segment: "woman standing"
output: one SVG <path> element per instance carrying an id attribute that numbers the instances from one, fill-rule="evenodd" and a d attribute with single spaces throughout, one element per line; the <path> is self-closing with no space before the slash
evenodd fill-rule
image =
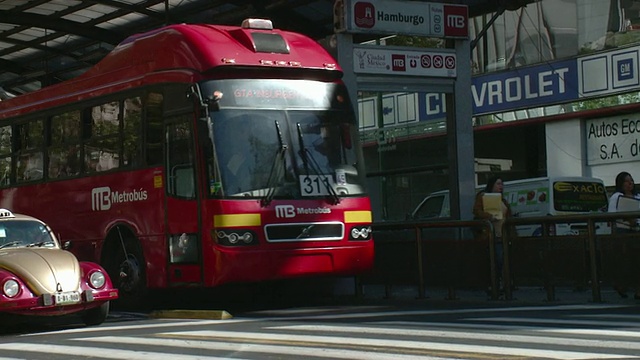
<path id="1" fill-rule="evenodd" d="M 502 197 L 504 187 L 502 178 L 498 176 L 494 176 L 488 180 L 484 190 L 480 192 L 476 195 L 475 201 L 473 209 L 474 218 L 478 220 L 488 220 L 492 222 L 494 230 L 495 248 L 496 269 L 498 276 L 499 284 L 503 276 L 503 257 L 502 228 L 505 219 L 512 216 L 510 205 L 504 197 Z M 496 193 L 501 195 L 501 208 L 502 216 L 496 216 L 486 211 L 484 204 L 484 195 L 488 193 Z"/>
<path id="2" fill-rule="evenodd" d="M 633 177 L 627 172 L 623 171 L 616 176 L 615 183 L 615 191 L 609 199 L 608 212 L 616 212 L 625 211 L 618 208 L 620 198 L 625 197 L 635 199 L 640 201 L 640 193 L 636 192 Z M 628 233 L 637 232 L 640 225 L 640 219 L 620 219 L 615 222 L 615 233 Z M 626 298 L 626 286 L 616 285 L 613 287 L 621 297 Z M 640 285 L 636 290 L 634 297 L 636 299 L 640 299 Z"/>
<path id="3" fill-rule="evenodd" d="M 635 191 L 635 187 L 634 180 L 628 172 L 623 171 L 616 176 L 615 185 L 615 191 L 609 199 L 608 212 L 619 212 L 618 205 L 621 197 L 626 197 L 640 200 L 640 193 Z M 640 224 L 640 219 L 626 219 L 617 221 L 615 225 L 616 229 L 616 232 L 623 233 L 627 233 L 637 231 Z"/>

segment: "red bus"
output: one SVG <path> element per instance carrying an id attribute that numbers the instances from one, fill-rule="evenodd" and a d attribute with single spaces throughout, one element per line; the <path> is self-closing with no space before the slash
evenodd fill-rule
<path id="1" fill-rule="evenodd" d="M 300 34 L 273 29 L 269 20 L 247 18 L 241 27 L 185 24 L 173 25 L 127 38 L 93 68 L 77 78 L 0 102 L 0 207 L 38 217 L 50 224 L 78 259 L 98 262 L 107 269 L 122 299 L 139 300 L 149 290 L 176 287 L 212 287 L 224 284 L 319 276 L 351 276 L 368 271 L 374 266 L 370 201 L 365 191 L 365 174 L 355 115 L 336 61 L 315 41 Z"/>

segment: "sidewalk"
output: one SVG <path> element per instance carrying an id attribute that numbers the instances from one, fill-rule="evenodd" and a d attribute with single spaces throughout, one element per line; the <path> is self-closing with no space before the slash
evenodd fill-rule
<path id="1" fill-rule="evenodd" d="M 542 287 L 520 287 L 512 290 L 512 300 L 506 300 L 503 294 L 498 300 L 493 300 L 486 290 L 470 289 L 456 289 L 452 291 L 442 288 L 426 288 L 423 300 L 437 300 L 469 302 L 494 302 L 530 304 L 535 303 L 539 304 L 543 303 L 548 304 L 552 303 L 563 304 L 594 304 L 592 289 L 588 288 L 577 289 L 568 287 L 556 287 L 554 293 L 550 294 Z M 396 286 L 386 287 L 382 285 L 365 285 L 363 289 L 362 298 L 366 300 L 420 300 L 419 293 L 417 286 Z M 600 303 L 615 304 L 640 305 L 640 300 L 633 299 L 633 290 L 628 293 L 628 298 L 622 298 L 611 287 L 600 287 Z M 552 300 L 548 299 L 550 295 Z"/>

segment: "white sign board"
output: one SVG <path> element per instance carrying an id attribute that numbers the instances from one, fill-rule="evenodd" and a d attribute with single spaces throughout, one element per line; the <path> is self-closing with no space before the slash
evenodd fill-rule
<path id="1" fill-rule="evenodd" d="M 337 30 L 355 33 L 399 34 L 438 37 L 469 38 L 468 21 L 468 9 L 466 5 L 459 5 L 413 1 L 379 0 L 360 1 L 356 0 L 345 0 L 344 6 L 338 1 L 337 17 L 336 22 L 342 24 L 345 28 Z"/>
<path id="2" fill-rule="evenodd" d="M 456 70 L 457 62 L 455 53 L 442 51 L 428 51 L 398 50 L 381 47 L 354 47 L 354 73 L 360 73 L 419 76 L 442 77 L 452 78 L 456 76 Z"/>
<path id="3" fill-rule="evenodd" d="M 640 47 L 634 47 L 587 56 L 578 58 L 579 68 L 579 93 L 581 97 L 589 97 L 622 92 L 638 88 L 640 85 L 640 79 L 638 72 L 640 61 Z"/>
<path id="4" fill-rule="evenodd" d="M 586 122 L 587 164 L 592 165 L 609 164 L 634 161 L 640 161 L 640 115 L 632 114 L 628 115 L 588 120 Z"/>

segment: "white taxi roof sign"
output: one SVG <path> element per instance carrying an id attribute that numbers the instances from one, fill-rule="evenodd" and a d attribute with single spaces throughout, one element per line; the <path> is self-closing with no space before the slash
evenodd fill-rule
<path id="1" fill-rule="evenodd" d="M 0 209 L 0 218 L 14 218 L 15 216 L 10 210 L 6 209 Z"/>

